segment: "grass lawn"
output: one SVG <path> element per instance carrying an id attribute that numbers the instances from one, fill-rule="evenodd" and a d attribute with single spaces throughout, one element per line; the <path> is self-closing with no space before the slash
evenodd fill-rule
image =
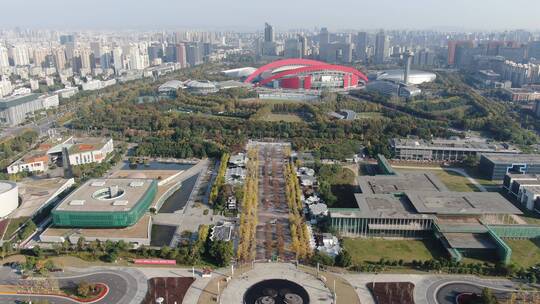
<path id="1" fill-rule="evenodd" d="M 511 262 L 517 265 L 525 267 L 529 267 L 540 263 L 540 239 L 534 239 L 532 240 L 505 240 L 506 243 L 511 247 L 512 251 Z"/>
<path id="2" fill-rule="evenodd" d="M 414 260 L 429 260 L 435 258 L 441 257 L 443 254 L 442 248 L 437 244 L 430 240 L 396 240 L 376 239 L 344 238 L 343 243 L 344 247 L 352 256 L 353 263 L 370 262 L 378 262 L 381 258 L 393 260 L 398 260 L 402 259 L 407 262 Z"/>
<path id="3" fill-rule="evenodd" d="M 356 116 L 358 120 L 359 119 L 366 119 L 379 118 L 384 117 L 382 113 L 380 112 L 358 112 Z"/>
<path id="4" fill-rule="evenodd" d="M 274 122 L 284 121 L 285 122 L 301 122 L 303 121 L 301 117 L 295 114 L 280 114 L 272 113 L 268 115 L 267 115 L 260 120 Z"/>
<path id="5" fill-rule="evenodd" d="M 20 226 L 22 224 L 28 220 L 30 218 L 26 217 L 18 217 L 20 218 L 10 219 L 9 222 L 7 229 L 6 227 L 6 231 L 4 234 L 4 238 L 5 240 L 9 239 L 12 235 Z"/>

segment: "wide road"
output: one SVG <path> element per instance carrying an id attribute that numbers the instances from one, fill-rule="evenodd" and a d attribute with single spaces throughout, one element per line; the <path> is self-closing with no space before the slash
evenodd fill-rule
<path id="1" fill-rule="evenodd" d="M 66 276 L 62 275 L 57 277 L 60 288 L 73 286 L 83 281 L 91 283 L 103 283 L 109 287 L 109 292 L 102 300 L 93 303 L 106 304 L 114 303 L 123 304 L 133 303 L 136 298 L 140 298 L 138 292 L 138 283 L 136 278 L 130 274 L 124 271 L 115 268 L 114 271 L 103 270 L 82 274 Z M 53 303 L 66 304 L 79 303 L 70 299 L 60 297 L 46 296 L 16 295 L 0 295 L 0 303 L 17 303 L 17 301 L 36 299 L 46 299 Z M 6 268 L 11 271 L 8 267 L 4 267 L 0 272 L 0 284 L 17 284 L 21 279 L 12 273 L 6 276 Z M 140 300 L 134 302 L 140 302 Z"/>

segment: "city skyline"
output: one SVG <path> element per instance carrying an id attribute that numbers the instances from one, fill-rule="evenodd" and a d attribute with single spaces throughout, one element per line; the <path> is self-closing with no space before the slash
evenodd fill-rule
<path id="1" fill-rule="evenodd" d="M 94 1 L 91 7 L 65 0 L 50 2 L 32 0 L 21 2 L 8 2 L 3 4 L 3 11 L 10 14 L 3 14 L 0 24 L 1 28 L 20 27 L 28 28 L 81 29 L 164 29 L 175 28 L 219 30 L 259 30 L 261 22 L 266 21 L 275 26 L 277 30 L 297 28 L 327 27 L 332 30 L 355 29 L 369 29 L 388 28 L 458 30 L 486 30 L 523 29 L 536 30 L 540 28 L 536 20 L 535 12 L 540 10 L 540 3 L 529 0 L 518 0 L 510 2 L 501 0 L 488 1 L 484 0 L 472 2 L 464 0 L 457 0 L 445 5 L 430 0 L 411 0 L 405 5 L 394 0 L 385 0 L 376 2 L 353 2 L 342 0 L 334 1 L 330 7 L 323 1 L 301 1 L 289 2 L 278 0 L 268 4 L 259 4 L 245 0 L 225 3 L 213 0 L 205 0 L 194 2 L 180 3 L 170 0 L 155 0 L 150 8 L 147 3 L 138 3 L 122 0 L 111 2 L 100 0 Z"/>

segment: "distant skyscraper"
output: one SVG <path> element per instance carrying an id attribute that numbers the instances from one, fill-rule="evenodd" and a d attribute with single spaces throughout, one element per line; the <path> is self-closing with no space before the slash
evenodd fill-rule
<path id="1" fill-rule="evenodd" d="M 8 50 L 5 47 L 1 46 L 0 47 L 0 68 L 7 67 L 9 66 Z"/>
<path id="2" fill-rule="evenodd" d="M 265 30 L 264 32 L 265 42 L 274 42 L 275 39 L 273 26 L 267 23 L 265 23 Z"/>
<path id="3" fill-rule="evenodd" d="M 54 62 L 58 73 L 59 73 L 64 69 L 66 68 L 66 59 L 64 51 L 62 48 L 57 48 L 59 49 L 55 49 L 53 53 L 54 57 Z"/>
<path id="4" fill-rule="evenodd" d="M 540 60 L 540 41 L 533 41 L 529 43 L 528 48 L 528 58 L 535 58 L 538 60 Z"/>
<path id="5" fill-rule="evenodd" d="M 298 39 L 293 38 L 285 41 L 284 57 L 289 58 L 301 58 L 302 56 L 302 45 Z"/>
<path id="6" fill-rule="evenodd" d="M 120 74 L 123 69 L 124 69 L 123 62 L 123 52 L 121 47 L 115 47 L 113 50 L 112 54 L 113 60 L 113 66 L 116 74 Z"/>
<path id="7" fill-rule="evenodd" d="M 175 61 L 180 64 L 181 67 L 183 68 L 187 67 L 186 49 L 185 44 L 181 43 L 175 45 L 175 54 L 176 59 Z"/>
<path id="8" fill-rule="evenodd" d="M 15 45 L 10 49 L 12 58 L 15 66 L 19 66 L 26 65 L 30 64 L 29 58 L 28 49 L 25 45 Z"/>
<path id="9" fill-rule="evenodd" d="M 388 56 L 388 39 L 384 32 L 385 31 L 380 31 L 380 32 L 376 34 L 375 41 L 375 46 L 374 63 L 377 64 L 382 64 Z"/>
<path id="10" fill-rule="evenodd" d="M 153 44 L 148 47 L 148 52 L 149 60 L 152 61 L 158 58 L 162 58 L 163 56 L 163 45 L 161 44 Z"/>
<path id="11" fill-rule="evenodd" d="M 129 52 L 129 61 L 130 69 L 139 70 L 144 69 L 144 62 L 139 50 L 139 47 L 136 45 L 134 45 L 130 47 Z"/>
<path id="12" fill-rule="evenodd" d="M 75 43 L 75 39 L 74 35 L 61 35 L 60 38 L 60 44 L 65 45 L 69 43 L 73 44 Z"/>
<path id="13" fill-rule="evenodd" d="M 302 58 L 308 56 L 308 50 L 307 39 L 306 37 L 302 35 L 298 35 L 298 40 L 301 46 L 301 54 L 300 54 Z"/>
<path id="14" fill-rule="evenodd" d="M 101 47 L 101 43 L 99 42 L 90 42 L 90 48 L 92 53 L 94 54 L 95 58 L 97 58 L 101 57 L 101 52 L 102 54 Z"/>
<path id="15" fill-rule="evenodd" d="M 367 56 L 366 52 L 368 40 L 368 37 L 366 32 L 360 32 L 356 34 L 355 47 L 355 55 L 357 59 L 362 61 L 366 60 Z"/>
<path id="16" fill-rule="evenodd" d="M 322 27 L 320 32 L 319 35 L 320 45 L 329 44 L 330 42 L 330 35 L 327 28 L 326 27 Z"/>
<path id="17" fill-rule="evenodd" d="M 101 56 L 100 60 L 100 64 L 102 69 L 107 69 L 111 68 L 111 65 L 112 57 L 110 52 L 104 52 Z"/>
<path id="18" fill-rule="evenodd" d="M 84 49 L 80 51 L 81 64 L 81 68 L 86 70 L 90 70 L 91 68 L 90 57 L 91 53 L 90 50 L 86 49 Z"/>
<path id="19" fill-rule="evenodd" d="M 187 62 L 191 68 L 192 67 L 198 65 L 202 63 L 202 53 L 203 55 L 202 47 L 198 44 L 200 43 L 190 43 L 190 44 L 186 46 L 186 58 Z"/>

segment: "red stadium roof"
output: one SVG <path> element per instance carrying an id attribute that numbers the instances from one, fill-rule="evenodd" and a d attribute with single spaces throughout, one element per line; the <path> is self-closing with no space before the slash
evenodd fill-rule
<path id="1" fill-rule="evenodd" d="M 301 68 L 294 69 L 281 72 L 274 75 L 261 81 L 258 85 L 264 85 L 274 80 L 282 78 L 286 76 L 291 75 L 306 73 L 320 71 L 338 71 L 346 73 L 350 73 L 355 75 L 366 82 L 368 81 L 367 77 L 362 73 L 355 69 L 350 67 L 342 66 L 327 64 L 321 64 L 321 65 L 301 67 Z"/>
<path id="2" fill-rule="evenodd" d="M 246 84 L 255 81 L 253 80 L 266 71 L 273 70 L 286 66 L 300 65 L 301 67 L 283 71 L 261 81 L 258 85 L 264 85 L 272 81 L 291 75 L 314 72 L 321 71 L 337 71 L 345 73 L 349 73 L 354 75 L 366 82 L 368 82 L 367 77 L 359 71 L 351 67 L 330 64 L 323 62 L 314 60 L 302 59 L 283 59 L 270 63 L 259 68 L 245 80 Z"/>
<path id="3" fill-rule="evenodd" d="M 264 72 L 270 70 L 274 70 L 281 67 L 292 65 L 314 66 L 316 65 L 327 64 L 320 61 L 305 59 L 284 59 L 272 62 L 263 66 L 258 69 L 248 77 L 245 81 L 245 83 L 251 83 L 253 80 Z"/>

